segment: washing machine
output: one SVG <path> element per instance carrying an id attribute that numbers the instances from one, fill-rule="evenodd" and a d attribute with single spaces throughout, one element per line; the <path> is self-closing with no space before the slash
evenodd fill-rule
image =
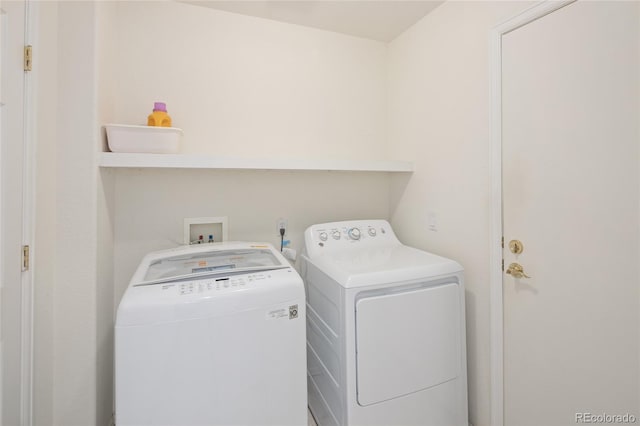
<path id="1" fill-rule="evenodd" d="M 386 220 L 360 220 L 312 225 L 305 232 L 305 245 L 299 266 L 307 292 L 307 371 L 309 405 L 318 425 L 383 426 L 393 425 L 450 426 L 468 426 L 463 268 L 454 261 L 401 244 Z"/>
<path id="2" fill-rule="evenodd" d="M 307 425 L 305 328 L 305 298 L 302 279 L 282 255 L 266 243 L 221 243 L 196 245 L 152 253 L 143 258 L 118 307 L 115 328 L 115 381 L 116 425 L 121 426 L 173 425 L 177 426 L 250 425 Z"/>

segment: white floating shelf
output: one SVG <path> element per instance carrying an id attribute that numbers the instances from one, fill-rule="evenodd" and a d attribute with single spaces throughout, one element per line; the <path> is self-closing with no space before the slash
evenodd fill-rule
<path id="1" fill-rule="evenodd" d="M 104 152 L 99 155 L 99 166 L 109 168 L 168 168 L 191 169 L 234 169 L 263 170 L 333 171 L 391 172 L 413 172 L 413 163 L 401 161 L 355 160 L 303 159 L 256 159 L 230 158 L 184 154 L 153 154 L 119 153 Z"/>

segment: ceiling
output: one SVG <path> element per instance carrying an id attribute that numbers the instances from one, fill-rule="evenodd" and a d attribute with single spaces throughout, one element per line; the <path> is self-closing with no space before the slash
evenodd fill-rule
<path id="1" fill-rule="evenodd" d="M 181 0 L 185 3 L 236 13 L 332 31 L 385 42 L 391 41 L 431 11 L 444 2 L 428 0 L 290 0 L 286 1 L 224 0 Z"/>

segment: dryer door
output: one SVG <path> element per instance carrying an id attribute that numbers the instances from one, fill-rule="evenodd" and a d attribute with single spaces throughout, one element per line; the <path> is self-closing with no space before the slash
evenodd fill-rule
<path id="1" fill-rule="evenodd" d="M 374 404 L 428 388 L 456 378 L 460 370 L 460 287 L 456 282 L 432 287 L 425 287 L 404 292 L 361 298 L 356 303 L 357 386 L 358 403 L 363 406 Z"/>

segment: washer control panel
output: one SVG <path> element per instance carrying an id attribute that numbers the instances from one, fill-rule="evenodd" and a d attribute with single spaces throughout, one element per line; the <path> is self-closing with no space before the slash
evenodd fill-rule
<path id="1" fill-rule="evenodd" d="M 305 243 L 308 253 L 325 251 L 335 249 L 374 244 L 381 244 L 398 241 L 388 222 L 384 220 L 362 220 L 358 221 L 335 222 L 315 225 L 308 228 L 305 233 Z"/>
<path id="2" fill-rule="evenodd" d="M 267 272 L 260 272 L 251 274 L 214 278 L 208 278 L 197 280 L 163 284 L 161 290 L 174 291 L 181 296 L 195 294 L 205 295 L 208 293 L 212 295 L 224 292 L 230 292 L 240 290 L 258 285 L 271 278 L 271 273 Z"/>

